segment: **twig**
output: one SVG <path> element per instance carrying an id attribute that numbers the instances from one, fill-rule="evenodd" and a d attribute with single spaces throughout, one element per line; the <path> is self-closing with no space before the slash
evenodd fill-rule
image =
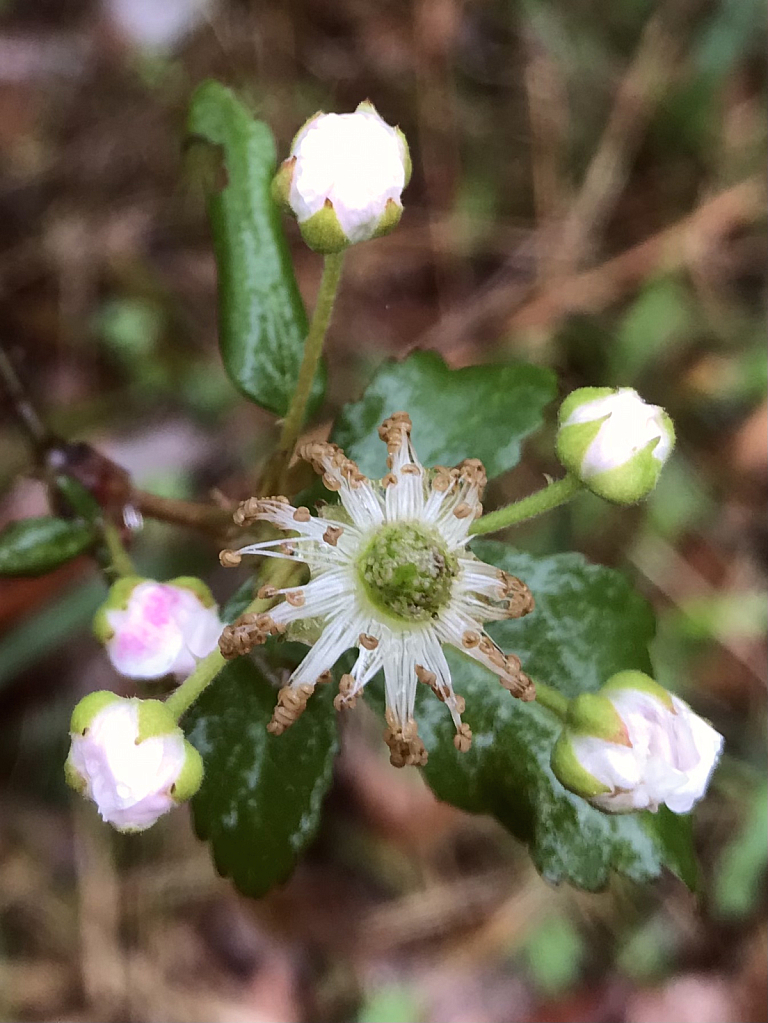
<path id="1" fill-rule="evenodd" d="M 211 533 L 217 536 L 227 535 L 232 526 L 232 516 L 230 511 L 206 504 L 164 497 L 141 490 L 134 490 L 131 495 L 131 504 L 143 515 L 150 518 Z"/>
<path id="2" fill-rule="evenodd" d="M 18 420 L 29 436 L 35 448 L 39 449 L 51 440 L 51 435 L 38 415 L 26 390 L 18 376 L 8 355 L 0 344 L 0 379 L 10 399 Z"/>

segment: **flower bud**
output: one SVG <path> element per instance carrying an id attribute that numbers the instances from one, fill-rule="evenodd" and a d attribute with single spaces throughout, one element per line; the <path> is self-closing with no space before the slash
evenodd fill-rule
<path id="1" fill-rule="evenodd" d="M 139 679 L 158 679 L 170 673 L 182 680 L 194 670 L 198 660 L 212 651 L 216 646 L 223 627 L 210 591 L 201 581 L 191 577 L 182 577 L 163 583 L 137 577 L 125 577 L 113 584 L 106 602 L 97 613 L 94 622 L 94 630 L 100 641 L 104 643 L 111 661 L 116 670 L 127 677 Z"/>
<path id="2" fill-rule="evenodd" d="M 122 698 L 110 692 L 100 691 L 85 697 L 74 709 L 71 721 L 71 747 L 65 766 L 65 775 L 70 786 L 95 803 L 103 820 L 113 825 L 117 830 L 129 832 L 145 830 L 176 805 L 190 798 L 199 788 L 203 775 L 203 766 L 199 753 L 185 738 L 170 710 L 160 701 Z"/>
<path id="3" fill-rule="evenodd" d="M 647 404 L 632 388 L 581 388 L 571 393 L 560 407 L 556 449 L 561 463 L 589 489 L 605 499 L 620 504 L 632 504 L 647 496 L 655 486 L 662 468 L 674 446 L 675 436 L 672 421 L 661 407 Z"/>
<path id="4" fill-rule="evenodd" d="M 290 155 L 279 168 L 273 183 L 273 195 L 276 201 L 296 216 L 304 239 L 311 249 L 323 253 L 336 253 L 351 244 L 383 235 L 395 227 L 402 213 L 401 194 L 410 177 L 410 160 L 407 143 L 401 131 L 388 125 L 369 102 L 364 102 L 352 113 L 338 115 L 318 113 L 303 126 L 293 140 Z"/>
<path id="5" fill-rule="evenodd" d="M 723 738 L 713 727 L 694 713 L 688 705 L 639 671 L 624 671 L 613 676 L 598 694 L 584 694 L 570 703 L 566 726 L 552 752 L 552 769 L 563 785 L 605 812 L 622 813 L 648 809 L 656 811 L 662 803 L 675 813 L 687 813 L 705 793 L 722 748 Z"/>

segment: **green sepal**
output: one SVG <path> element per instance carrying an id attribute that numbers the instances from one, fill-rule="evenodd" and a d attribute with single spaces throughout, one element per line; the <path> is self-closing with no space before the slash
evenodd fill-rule
<path id="1" fill-rule="evenodd" d="M 326 199 L 323 207 L 316 213 L 304 221 L 299 223 L 299 227 L 305 242 L 312 250 L 322 254 L 332 254 L 337 253 L 348 247 L 350 243 L 349 239 L 344 232 L 338 219 L 330 199 Z"/>
<path id="2" fill-rule="evenodd" d="M 320 117 L 325 116 L 325 111 L 318 111 L 311 116 L 311 117 L 307 119 L 294 135 L 291 143 L 290 152 L 292 154 L 300 138 L 309 126 Z"/>
<path id="3" fill-rule="evenodd" d="M 558 423 L 562 426 L 576 409 L 586 403 L 615 394 L 618 389 L 610 387 L 584 387 L 575 390 L 568 394 L 561 404 L 558 413 Z"/>
<path id="4" fill-rule="evenodd" d="M 271 197 L 277 206 L 284 212 L 288 214 L 292 213 L 289 201 L 294 169 L 297 157 L 291 156 L 281 163 L 272 181 L 270 188 Z"/>
<path id="5" fill-rule="evenodd" d="M 181 576 L 168 581 L 165 585 L 173 586 L 191 591 L 200 601 L 204 607 L 209 608 L 216 606 L 216 601 L 210 589 L 203 581 L 196 577 L 190 576 Z"/>
<path id="6" fill-rule="evenodd" d="M 95 636 L 102 644 L 107 642 L 114 636 L 114 631 L 107 618 L 107 611 L 123 610 L 127 608 L 133 590 L 140 584 L 151 580 L 138 576 L 124 576 L 115 581 L 110 588 L 106 601 L 100 607 L 94 616 L 93 625 L 93 632 Z"/>
<path id="7" fill-rule="evenodd" d="M 577 757 L 568 731 L 563 731 L 557 741 L 552 748 L 552 755 L 549 762 L 553 773 L 560 785 L 584 799 L 592 799 L 596 796 L 600 796 L 612 791 L 601 782 L 583 766 Z"/>
<path id="8" fill-rule="evenodd" d="M 653 456 L 653 452 L 659 443 L 661 438 L 654 438 L 621 466 L 587 477 L 583 478 L 584 485 L 594 493 L 612 503 L 623 505 L 634 504 L 646 497 L 656 486 L 663 464 Z"/>
<path id="9" fill-rule="evenodd" d="M 657 699 L 672 713 L 676 713 L 671 694 L 651 677 L 639 670 L 626 670 L 617 673 L 610 677 L 599 692 L 609 697 L 611 693 L 629 690 L 636 690 L 647 694 Z"/>
<path id="10" fill-rule="evenodd" d="M 556 454 L 562 465 L 588 488 L 591 484 L 591 479 L 584 476 L 582 472 L 582 468 L 585 456 L 589 447 L 595 439 L 601 427 L 610 417 L 610 413 L 597 419 L 560 427 L 556 436 Z"/>
<path id="11" fill-rule="evenodd" d="M 389 198 L 385 206 L 385 210 L 380 219 L 372 236 L 374 238 L 380 237 L 390 232 L 396 227 L 400 220 L 403 212 L 403 207 L 393 199 Z"/>
<path id="12" fill-rule="evenodd" d="M 412 161 L 407 140 L 405 135 L 399 127 L 395 126 L 395 131 L 403 147 L 403 158 L 405 178 L 404 181 L 404 187 L 407 187 L 411 179 L 412 173 Z"/>
<path id="13" fill-rule="evenodd" d="M 610 792 L 610 788 L 600 781 L 584 768 L 578 759 L 572 745 L 570 735 L 566 729 L 558 738 L 553 748 L 550 762 L 553 773 L 565 788 L 583 798 L 588 799 Z"/>
<path id="14" fill-rule="evenodd" d="M 355 109 L 355 113 L 368 113 L 380 116 L 374 104 L 368 99 L 367 99 L 360 102 Z"/>
<path id="15" fill-rule="evenodd" d="M 574 734 L 594 737 L 620 745 L 632 746 L 625 724 L 609 699 L 600 693 L 584 693 L 572 700 L 569 705 L 567 719 L 567 727 Z"/>
<path id="16" fill-rule="evenodd" d="M 171 735 L 177 732 L 181 734 L 176 718 L 164 703 L 158 700 L 135 700 L 138 705 L 138 729 L 136 742 L 140 743 L 149 738 Z"/>
<path id="17" fill-rule="evenodd" d="M 200 787 L 204 776 L 204 766 L 202 758 L 198 751 L 192 744 L 185 740 L 185 760 L 183 768 L 171 790 L 171 795 L 175 803 L 181 803 L 186 801 L 196 794 Z"/>
<path id="18" fill-rule="evenodd" d="M 111 691 L 96 691 L 86 696 L 80 700 L 73 710 L 70 722 L 70 732 L 74 735 L 78 734 L 82 735 L 89 726 L 94 718 L 101 710 L 115 702 L 120 702 L 124 699 Z"/>
<path id="19" fill-rule="evenodd" d="M 79 773 L 72 762 L 70 754 L 67 758 L 64 765 L 64 773 L 66 784 L 81 796 L 87 791 L 87 782 Z"/>

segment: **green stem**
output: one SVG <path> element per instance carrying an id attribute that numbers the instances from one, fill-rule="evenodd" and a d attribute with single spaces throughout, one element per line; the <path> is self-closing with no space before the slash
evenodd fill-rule
<path id="1" fill-rule="evenodd" d="M 134 576 L 136 572 L 134 565 L 126 551 L 121 539 L 117 527 L 110 522 L 104 521 L 101 527 L 102 536 L 109 555 L 109 567 L 113 573 L 119 577 Z"/>
<path id="2" fill-rule="evenodd" d="M 552 687 L 540 682 L 535 681 L 536 697 L 536 702 L 543 706 L 564 722 L 566 721 L 570 700 L 561 693 Z"/>
<path id="3" fill-rule="evenodd" d="M 203 659 L 198 662 L 196 668 L 178 688 L 166 699 L 165 703 L 178 721 L 182 716 L 216 677 L 227 663 L 217 647 Z M 253 603 L 248 610 L 254 610 Z M 266 602 L 260 601 L 254 601 L 259 604 Z"/>
<path id="4" fill-rule="evenodd" d="M 164 702 L 178 721 L 228 663 L 217 648 L 199 661 L 195 669 Z M 297 569 L 297 565 L 292 561 L 272 561 L 258 583 L 270 583 L 280 589 L 287 584 Z M 273 605 L 274 598 L 263 599 L 255 598 L 241 614 L 263 612 Z"/>
<path id="5" fill-rule="evenodd" d="M 567 502 L 583 489 L 582 483 L 575 477 L 569 474 L 560 479 L 551 483 L 545 488 L 520 500 L 481 517 L 470 528 L 470 534 L 483 534 L 497 531 L 527 520 L 552 509 Z"/>
<path id="6" fill-rule="evenodd" d="M 295 390 L 283 424 L 275 458 L 276 471 L 267 473 L 268 480 L 277 479 L 278 489 L 282 486 L 289 462 L 303 425 L 307 407 L 339 286 L 344 259 L 344 251 L 325 256 L 322 277 L 311 322 L 305 343 L 303 357 Z"/>

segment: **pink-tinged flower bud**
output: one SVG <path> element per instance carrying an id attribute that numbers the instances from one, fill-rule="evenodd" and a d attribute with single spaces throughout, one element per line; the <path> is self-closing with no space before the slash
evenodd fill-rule
<path id="1" fill-rule="evenodd" d="M 86 696 L 74 709 L 71 722 L 71 749 L 65 765 L 65 775 L 70 786 L 95 803 L 102 818 L 120 831 L 143 831 L 176 805 L 190 798 L 199 788 L 204 772 L 199 752 L 185 738 L 174 717 L 164 704 L 154 700 L 124 699 L 110 692 L 101 691 Z"/>
<path id="2" fill-rule="evenodd" d="M 182 680 L 193 671 L 199 659 L 210 653 L 216 646 L 223 627 L 210 590 L 200 581 L 191 577 L 182 577 L 163 583 L 136 577 L 122 578 L 113 584 L 107 601 L 97 613 L 94 623 L 94 632 L 106 648 L 115 670 L 128 677 L 138 679 L 159 679 L 169 673 Z"/>
<path id="3" fill-rule="evenodd" d="M 399 221 L 402 211 L 401 194 L 410 177 L 410 160 L 407 143 L 401 131 L 387 124 L 369 102 L 363 102 L 354 113 L 334 114 L 318 113 L 303 126 L 293 140 L 290 155 L 279 168 L 273 184 L 273 195 L 281 205 L 296 216 L 305 242 L 315 251 L 326 253 L 339 252 L 350 244 L 377 237 L 393 229 Z"/>
<path id="4" fill-rule="evenodd" d="M 723 738 L 711 725 L 694 713 L 688 705 L 641 672 L 623 671 L 612 677 L 599 693 L 576 698 L 570 705 L 565 729 L 556 743 L 552 757 L 552 769 L 564 786 L 580 795 L 605 812 L 624 813 L 647 809 L 656 811 L 662 803 L 675 813 L 687 813 L 705 793 L 722 748 Z"/>

